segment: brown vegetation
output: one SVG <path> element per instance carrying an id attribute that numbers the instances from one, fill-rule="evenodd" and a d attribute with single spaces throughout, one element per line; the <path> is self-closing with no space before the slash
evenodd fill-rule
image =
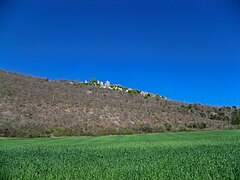
<path id="1" fill-rule="evenodd" d="M 137 133 L 148 133 L 168 131 L 185 131 L 197 129 L 213 129 L 233 127 L 230 120 L 234 119 L 234 125 L 239 124 L 238 119 L 240 112 L 236 107 L 220 107 L 203 106 L 199 104 L 188 104 L 161 98 L 144 97 L 137 93 L 127 93 L 115 90 L 103 89 L 90 85 L 86 85 L 81 83 L 72 83 L 63 80 L 51 81 L 47 79 L 32 77 L 4 71 L 0 71 L 0 136 L 13 137 L 20 137 L 18 136 L 31 137 L 62 136 L 67 135 L 71 136 L 88 135 L 128 134 Z M 234 118 L 231 117 L 234 113 Z"/>

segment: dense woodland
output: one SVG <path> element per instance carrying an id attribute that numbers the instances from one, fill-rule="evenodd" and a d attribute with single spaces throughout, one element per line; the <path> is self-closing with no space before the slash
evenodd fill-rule
<path id="1" fill-rule="evenodd" d="M 0 136 L 11 137 L 41 137 L 64 136 L 88 136 L 141 133 L 151 133 L 169 131 L 189 131 L 203 129 L 217 129 L 238 128 L 240 123 L 240 110 L 236 107 L 215 107 L 197 104 L 191 104 L 183 103 L 166 99 L 161 96 L 143 96 L 136 90 L 127 92 L 123 91 L 107 89 L 102 89 L 90 83 L 85 84 L 78 82 L 74 82 L 63 80 L 57 80 L 51 81 L 47 79 L 28 76 L 4 71 L 0 71 Z"/>

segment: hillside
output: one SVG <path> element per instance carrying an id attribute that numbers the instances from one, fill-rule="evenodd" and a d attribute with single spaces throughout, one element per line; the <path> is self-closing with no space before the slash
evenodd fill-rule
<path id="1" fill-rule="evenodd" d="M 139 133 L 148 133 L 168 131 L 181 131 L 199 129 L 216 129 L 231 128 L 240 123 L 240 110 L 235 107 L 219 107 L 203 106 L 199 104 L 188 104 L 170 100 L 161 96 L 146 94 L 142 95 L 141 91 L 133 90 L 128 91 L 111 88 L 102 88 L 95 84 L 91 83 L 83 83 L 61 80 L 57 80 L 51 81 L 47 79 L 28 76 L 4 71 L 0 71 L 0 136 L 15 137 L 23 136 L 28 137 L 61 136 L 66 135 L 70 136 L 89 135 L 126 134 Z"/>

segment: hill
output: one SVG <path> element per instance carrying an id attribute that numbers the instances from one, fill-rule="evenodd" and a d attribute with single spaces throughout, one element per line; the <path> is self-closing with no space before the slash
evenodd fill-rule
<path id="1" fill-rule="evenodd" d="M 188 104 L 170 100 L 158 95 L 144 94 L 139 91 L 122 87 L 110 86 L 107 88 L 102 88 L 97 82 L 86 82 L 86 83 L 61 80 L 51 80 L 44 78 L 38 78 L 10 72 L 0 71 L 0 135 L 10 137 L 34 137 L 57 136 L 104 135 L 119 134 L 150 133 L 168 131 L 186 131 L 198 129 L 218 129 L 231 128 L 239 125 L 240 119 L 240 110 L 235 107 L 215 107 L 197 104 Z"/>

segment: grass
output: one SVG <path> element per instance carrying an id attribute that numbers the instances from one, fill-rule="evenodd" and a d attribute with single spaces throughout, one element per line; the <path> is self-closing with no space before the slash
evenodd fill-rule
<path id="1" fill-rule="evenodd" d="M 122 136 L 89 137 L 79 138 L 35 139 L 0 139 L 0 179 L 70 179 L 151 179 L 233 179 L 240 179 L 240 130 L 226 130 L 224 131 L 187 132 L 175 133 L 149 134 L 140 135 Z"/>

